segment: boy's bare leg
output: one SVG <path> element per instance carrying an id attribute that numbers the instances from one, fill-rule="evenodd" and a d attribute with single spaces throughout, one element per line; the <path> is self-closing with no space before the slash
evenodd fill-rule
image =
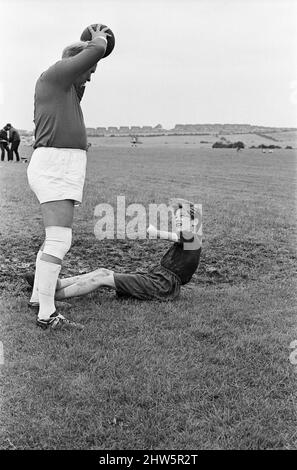
<path id="1" fill-rule="evenodd" d="M 88 278 L 92 277 L 97 273 L 104 273 L 109 274 L 114 272 L 112 271 L 104 268 L 100 268 L 96 270 L 88 273 L 76 276 L 66 278 L 58 279 L 56 289 L 56 291 L 69 286 L 76 283 L 81 280 L 85 280 Z"/>
<path id="2" fill-rule="evenodd" d="M 101 270 L 97 270 L 92 273 L 88 273 L 91 275 L 84 275 L 74 283 L 56 291 L 55 299 L 59 300 L 72 297 L 85 295 L 101 287 L 108 287 L 115 288 L 114 278 L 113 271 L 102 269 Z"/>

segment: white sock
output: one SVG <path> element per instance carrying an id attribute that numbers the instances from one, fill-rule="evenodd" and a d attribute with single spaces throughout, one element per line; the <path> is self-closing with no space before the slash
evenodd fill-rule
<path id="1" fill-rule="evenodd" d="M 55 312 L 55 305 L 54 300 L 57 281 L 59 274 L 61 270 L 61 265 L 42 260 L 39 260 L 39 281 L 38 285 L 39 309 L 38 318 L 45 320 L 49 319 L 50 315 Z"/>
<path id="2" fill-rule="evenodd" d="M 39 302 L 38 294 L 38 290 L 39 272 L 39 263 L 42 253 L 42 252 L 40 249 L 39 251 L 36 258 L 36 263 L 35 272 L 34 283 L 32 292 L 30 300 L 30 302 Z"/>

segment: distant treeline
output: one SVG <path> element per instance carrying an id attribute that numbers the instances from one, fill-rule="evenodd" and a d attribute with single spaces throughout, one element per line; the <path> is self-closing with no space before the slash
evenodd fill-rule
<path id="1" fill-rule="evenodd" d="M 251 146 L 250 149 L 258 149 L 256 148 L 263 149 L 280 149 L 283 147 L 276 145 L 273 144 L 269 145 L 261 144 L 257 146 Z M 292 146 L 287 145 L 285 148 L 286 149 L 292 149 Z"/>
<path id="2" fill-rule="evenodd" d="M 234 148 L 241 149 L 245 148 L 244 142 L 240 141 L 232 143 L 220 141 L 216 141 L 212 146 L 212 148 Z"/>
<path id="3" fill-rule="evenodd" d="M 212 148 L 232 148 L 241 149 L 245 148 L 245 144 L 241 141 L 234 142 L 232 143 L 224 141 L 216 141 L 212 146 Z M 252 149 L 280 149 L 283 147 L 276 145 L 273 144 L 269 145 L 261 144 L 257 146 L 252 146 L 248 148 Z M 287 149 L 292 149 L 293 147 L 288 145 L 284 148 Z"/>

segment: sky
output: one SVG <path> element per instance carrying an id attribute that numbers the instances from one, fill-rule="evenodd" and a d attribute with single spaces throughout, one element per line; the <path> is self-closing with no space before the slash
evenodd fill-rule
<path id="1" fill-rule="evenodd" d="M 34 129 L 33 118 L 34 88 L 39 75 L 60 58 L 63 47 L 78 40 L 83 29 L 90 24 L 99 22 L 108 25 L 115 33 L 116 45 L 112 54 L 99 62 L 97 70 L 87 87 L 81 104 L 87 127 L 146 125 L 162 124 L 167 130 L 180 123 L 243 123 L 281 127 L 297 127 L 297 0 L 70 0 L 0 0 L 1 21 L 0 34 L 0 127 L 9 121 L 17 128 L 30 130 Z"/>

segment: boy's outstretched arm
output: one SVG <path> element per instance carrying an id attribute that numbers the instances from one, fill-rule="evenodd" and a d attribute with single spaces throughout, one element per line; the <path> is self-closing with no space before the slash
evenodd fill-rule
<path id="1" fill-rule="evenodd" d="M 174 242 L 176 242 L 180 239 L 178 239 L 178 235 L 174 232 L 161 231 L 152 225 L 149 225 L 148 230 L 147 228 L 147 233 L 153 237 Z"/>

